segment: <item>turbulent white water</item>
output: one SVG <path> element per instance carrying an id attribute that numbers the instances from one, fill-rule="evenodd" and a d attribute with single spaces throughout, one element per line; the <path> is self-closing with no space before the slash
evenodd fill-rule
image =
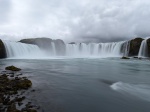
<path id="1" fill-rule="evenodd" d="M 29 44 L 26 44 L 18 42 L 4 41 L 2 42 L 4 43 L 7 55 L 7 58 L 37 58 L 42 57 L 44 56 L 44 52 L 42 52 L 38 46 Z"/>
<path id="2" fill-rule="evenodd" d="M 124 56 L 127 57 L 129 56 L 130 45 L 130 41 L 127 41 L 125 47 L 125 49 Z"/>
<path id="3" fill-rule="evenodd" d="M 65 44 L 65 51 L 63 51 L 65 55 L 62 56 L 71 57 L 106 57 L 118 57 L 123 56 L 123 52 L 121 51 L 122 47 L 125 42 L 121 41 L 123 42 L 102 43 L 91 43 L 87 44 L 83 43 L 73 44 Z M 63 52 L 58 50 L 61 50 L 57 48 L 57 44 L 53 42 L 49 43 L 51 44 L 51 46 L 50 50 L 44 50 L 42 51 L 38 46 L 34 45 L 21 43 L 19 42 L 3 41 L 4 44 L 6 49 L 8 59 L 9 58 L 34 58 L 57 57 L 59 52 Z M 64 47 L 63 45 L 62 48 Z M 46 54 L 48 55 L 45 55 Z"/>
<path id="4" fill-rule="evenodd" d="M 150 101 L 150 86 L 145 84 L 132 84 L 120 82 L 117 82 L 113 84 L 110 86 L 113 90 L 120 92 L 122 92 L 126 94 L 127 93 L 135 96 L 140 98 L 144 100 Z"/>
<path id="5" fill-rule="evenodd" d="M 66 47 L 67 54 L 65 55 L 72 56 L 91 56 L 106 57 L 119 57 L 123 55 L 123 53 L 121 52 L 122 44 L 123 46 L 124 42 L 114 42 L 112 43 L 91 43 L 87 44 L 83 43 L 75 44 L 67 44 Z"/>
<path id="6" fill-rule="evenodd" d="M 141 44 L 139 52 L 138 57 L 147 57 L 148 55 L 148 50 L 147 43 L 147 39 L 144 39 Z"/>

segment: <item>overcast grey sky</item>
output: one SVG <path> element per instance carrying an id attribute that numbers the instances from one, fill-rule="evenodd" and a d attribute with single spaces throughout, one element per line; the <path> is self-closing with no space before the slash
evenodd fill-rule
<path id="1" fill-rule="evenodd" d="M 150 0 L 0 0 L 0 38 L 5 39 L 16 39 L 18 40 L 22 38 L 41 37 L 49 37 L 53 39 L 58 38 L 73 41 L 73 40 L 82 41 L 110 41 L 127 40 L 134 37 L 139 36 L 145 37 L 150 36 Z"/>

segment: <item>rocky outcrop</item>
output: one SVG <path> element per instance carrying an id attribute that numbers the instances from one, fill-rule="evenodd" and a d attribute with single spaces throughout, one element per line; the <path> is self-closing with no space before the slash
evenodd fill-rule
<path id="1" fill-rule="evenodd" d="M 21 69 L 16 67 L 12 65 L 13 66 L 9 66 L 4 69 L 8 70 L 15 71 L 20 71 Z"/>
<path id="2" fill-rule="evenodd" d="M 148 40 L 147 38 L 147 42 L 148 52 L 148 57 L 150 57 L 150 37 Z"/>
<path id="3" fill-rule="evenodd" d="M 23 74 L 20 73 L 16 71 L 16 68 L 20 70 L 22 70 L 21 69 L 14 66 L 12 71 L 10 71 L 10 68 L 7 72 L 7 68 L 11 67 L 12 69 L 12 66 L 5 67 L 6 71 L 0 72 L 0 112 L 37 112 L 37 109 L 39 109 L 39 106 L 33 105 L 32 102 L 28 102 L 27 104 L 26 95 L 28 91 L 29 94 L 29 88 L 33 87 L 32 86 L 32 82 L 26 77 L 22 77 Z M 15 67 L 15 72 L 14 70 Z"/>
<path id="4" fill-rule="evenodd" d="M 75 42 L 71 42 L 68 44 L 77 44 Z"/>
<path id="5" fill-rule="evenodd" d="M 7 57 L 5 47 L 1 39 L 0 42 L 0 59 L 5 58 Z"/>
<path id="6" fill-rule="evenodd" d="M 123 57 L 120 59 L 131 59 L 128 57 Z"/>
<path id="7" fill-rule="evenodd" d="M 130 41 L 130 45 L 129 56 L 137 56 L 138 55 L 141 44 L 144 39 L 140 37 L 138 37 Z"/>

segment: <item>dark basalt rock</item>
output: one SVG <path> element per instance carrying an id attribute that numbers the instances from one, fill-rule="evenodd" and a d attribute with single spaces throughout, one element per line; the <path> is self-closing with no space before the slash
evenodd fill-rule
<path id="1" fill-rule="evenodd" d="M 150 57 L 150 37 L 148 40 L 147 38 L 147 42 L 148 52 L 148 57 Z"/>
<path id="2" fill-rule="evenodd" d="M 22 112 L 16 109 L 16 105 L 14 103 L 12 104 L 8 107 L 7 112 Z"/>
<path id="3" fill-rule="evenodd" d="M 68 44 L 77 44 L 75 42 L 71 42 Z"/>
<path id="4" fill-rule="evenodd" d="M 13 66 L 9 66 L 5 68 L 5 70 L 18 71 L 22 70 L 21 69 L 16 67 L 12 65 Z"/>
<path id="5" fill-rule="evenodd" d="M 22 105 L 25 103 L 23 103 L 26 98 L 24 95 L 24 94 L 27 90 L 28 89 L 32 86 L 32 82 L 29 79 L 17 76 L 18 77 L 11 77 L 12 74 L 10 74 L 9 75 L 9 71 L 7 72 L 6 70 L 6 74 L 0 73 L 0 112 L 38 112 L 34 109 L 36 109 L 36 106 L 32 105 L 31 104 L 31 103 L 26 106 L 25 106 Z M 18 108 L 16 104 L 18 104 L 18 106 L 23 106 L 23 107 L 19 108 L 21 109 L 24 108 L 24 110 L 18 110 Z M 15 72 L 14 71 L 13 75 L 15 76 L 19 73 Z M 15 67 L 15 69 L 20 69 L 16 67 Z M 10 67 L 12 68 L 11 65 Z M 14 66 L 13 67 L 14 69 Z"/>
<path id="6" fill-rule="evenodd" d="M 137 56 L 138 55 L 141 44 L 141 43 L 144 39 L 140 37 L 138 37 L 130 41 L 130 45 L 129 56 Z"/>
<path id="7" fill-rule="evenodd" d="M 128 57 L 123 57 L 120 59 L 131 59 Z"/>
<path id="8" fill-rule="evenodd" d="M 4 45 L 1 39 L 0 41 L 0 59 L 5 58 L 7 57 L 6 50 Z"/>

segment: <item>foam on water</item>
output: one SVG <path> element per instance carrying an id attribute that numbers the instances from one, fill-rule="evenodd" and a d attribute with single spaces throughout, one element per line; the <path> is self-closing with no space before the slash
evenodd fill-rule
<path id="1" fill-rule="evenodd" d="M 116 91 L 130 94 L 142 99 L 150 102 L 150 86 L 146 84 L 132 84 L 120 82 L 115 82 L 117 83 L 113 83 L 110 87 L 114 90 Z"/>

